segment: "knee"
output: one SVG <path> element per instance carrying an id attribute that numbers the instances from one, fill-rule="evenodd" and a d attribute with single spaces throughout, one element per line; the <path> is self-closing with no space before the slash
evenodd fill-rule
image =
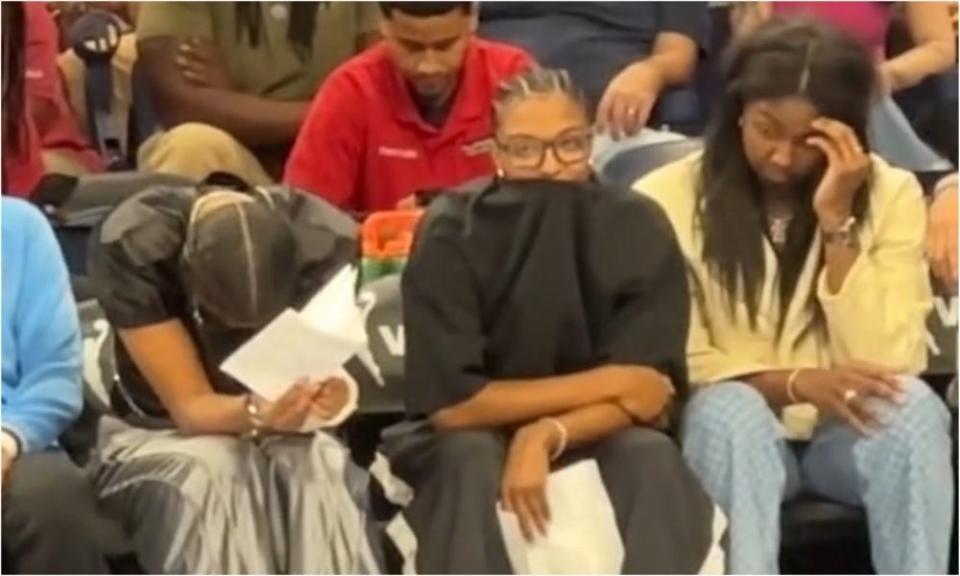
<path id="1" fill-rule="evenodd" d="M 919 415 L 924 415 L 939 418 L 949 418 L 945 404 L 936 394 L 925 381 L 915 376 L 901 376 L 900 380 L 904 393 L 904 401 L 903 412 L 917 411 Z"/>
<path id="2" fill-rule="evenodd" d="M 675 443 L 669 436 L 659 431 L 647 428 L 631 427 L 619 432 L 605 441 L 604 451 L 618 460 L 627 461 L 642 461 L 648 463 L 652 461 L 665 462 L 678 458 L 679 452 Z"/>
<path id="3" fill-rule="evenodd" d="M 321 483 L 325 485 L 343 483 L 357 468 L 350 456 L 349 449 L 334 438 L 323 434 L 281 437 L 272 438 L 261 444 L 260 449 L 264 457 L 264 462 L 272 477 L 288 483 L 293 482 Z"/>
<path id="4" fill-rule="evenodd" d="M 759 438 L 775 439 L 776 418 L 762 394 L 750 385 L 741 382 L 733 381 L 715 384 L 700 390 L 693 395 L 684 413 L 683 430 L 685 441 L 692 438 L 721 439 L 728 440 L 741 437 L 752 441 Z"/>
<path id="5" fill-rule="evenodd" d="M 686 470 L 686 465 L 681 452 L 675 441 L 663 432 L 647 428 L 631 427 L 619 432 L 603 441 L 599 449 L 600 465 L 605 468 L 608 463 L 620 468 L 628 462 L 631 477 L 662 476 L 676 478 L 670 471 L 679 471 L 682 475 Z"/>
<path id="6" fill-rule="evenodd" d="M 901 380 L 904 392 L 902 405 L 887 411 L 889 419 L 885 427 L 888 433 L 883 435 L 903 446 L 912 453 L 915 449 L 937 441 L 947 445 L 950 437 L 950 416 L 946 405 L 930 388 L 923 380 L 912 376 L 903 376 Z"/>
<path id="7" fill-rule="evenodd" d="M 240 144 L 235 138 L 225 131 L 211 125 L 195 122 L 191 122 L 178 125 L 167 132 L 164 136 L 170 147 L 185 156 L 191 156 L 209 154 L 219 151 L 235 149 Z"/>
<path id="8" fill-rule="evenodd" d="M 259 473 L 257 456 L 248 442 L 228 436 L 200 436 L 184 438 L 171 436 L 153 441 L 139 453 L 127 459 L 103 463 L 97 470 L 99 497 L 112 505 L 154 508 L 164 502 L 171 505 L 169 510 L 182 509 L 178 503 L 190 503 L 186 510 L 200 510 L 254 484 L 253 476 Z"/>
<path id="9" fill-rule="evenodd" d="M 158 171 L 176 173 L 191 177 L 206 177 L 210 172 L 231 169 L 236 162 L 237 152 L 243 146 L 232 136 L 223 130 L 207 124 L 193 122 L 181 124 L 158 136 L 158 141 L 148 145 L 142 162 L 147 168 Z"/>
<path id="10" fill-rule="evenodd" d="M 51 529 L 55 532 L 64 531 L 71 532 L 83 527 L 82 516 L 87 512 L 95 509 L 95 496 L 92 488 L 86 477 L 78 470 L 65 466 L 56 474 L 34 474 L 13 478 L 17 485 L 14 491 L 17 508 L 27 517 L 34 528 L 43 531 Z"/>
<path id="11" fill-rule="evenodd" d="M 488 479 L 499 485 L 506 456 L 506 441 L 500 434 L 490 431 L 464 430 L 438 433 L 434 449 L 433 465 L 443 472 L 456 478 L 465 478 L 474 481 L 482 479 Z"/>
<path id="12" fill-rule="evenodd" d="M 212 487 L 225 483 L 236 484 L 246 484 L 254 471 L 255 459 L 252 444 L 241 439 L 224 436 L 198 436 L 180 440 L 182 444 L 177 451 L 169 453 L 170 458 L 191 471 L 193 475 Z"/>

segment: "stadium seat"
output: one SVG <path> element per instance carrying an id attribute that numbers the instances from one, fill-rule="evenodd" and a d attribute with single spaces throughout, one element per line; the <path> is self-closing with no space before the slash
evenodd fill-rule
<path id="1" fill-rule="evenodd" d="M 82 276 L 86 275 L 86 257 L 88 240 L 91 230 L 122 200 L 151 186 L 188 186 L 194 183 L 180 176 L 134 172 L 108 172 L 106 173 L 85 175 L 77 178 L 58 176 L 55 185 L 48 188 L 39 189 L 32 199 L 50 218 L 64 254 L 71 275 Z"/>
<path id="2" fill-rule="evenodd" d="M 702 134 L 705 121 L 702 111 L 704 107 L 697 91 L 692 87 L 669 88 L 662 94 L 653 112 L 652 126 L 658 129 L 664 129 L 690 136 Z"/>
<path id="3" fill-rule="evenodd" d="M 358 382 L 360 389 L 359 412 L 365 414 L 402 414 L 404 410 L 402 390 L 404 371 L 404 338 L 400 281 L 400 275 L 392 275 L 375 280 L 365 285 L 360 291 L 358 298 L 361 308 L 367 313 L 366 326 L 370 350 L 377 372 L 369 381 Z"/>
<path id="4" fill-rule="evenodd" d="M 358 411 L 347 423 L 344 429 L 344 437 L 356 462 L 362 466 L 371 465 L 380 442 L 381 432 L 387 427 L 401 420 L 405 415 L 402 387 L 404 375 L 404 333 L 402 321 L 402 304 L 399 273 L 382 277 L 364 284 L 358 294 L 358 302 L 366 318 L 366 329 L 369 346 L 369 356 L 362 361 L 362 369 L 350 369 L 358 383 L 360 393 Z M 356 359 L 351 361 L 355 368 L 358 363 Z"/>
<path id="5" fill-rule="evenodd" d="M 781 530 L 780 571 L 784 574 L 857 574 L 872 573 L 869 538 L 865 514 L 862 509 L 845 506 L 808 495 L 804 495 L 785 504 L 782 509 Z"/>
<path id="6" fill-rule="evenodd" d="M 643 145 L 620 152 L 605 162 L 600 171 L 599 180 L 615 186 L 629 188 L 641 177 L 656 169 L 697 151 L 702 148 L 702 141 L 698 139 L 684 139 Z"/>
<path id="7" fill-rule="evenodd" d="M 80 466 L 86 465 L 95 446 L 99 421 L 102 416 L 111 413 L 109 395 L 116 373 L 113 349 L 114 336 L 100 306 L 90 293 L 74 285 L 74 295 L 78 304 L 82 343 L 83 371 L 82 375 L 84 404 L 80 416 L 60 438 L 60 443 L 73 460 Z"/>

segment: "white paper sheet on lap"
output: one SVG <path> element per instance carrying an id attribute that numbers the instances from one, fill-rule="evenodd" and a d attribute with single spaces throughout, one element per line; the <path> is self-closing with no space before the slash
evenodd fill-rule
<path id="1" fill-rule="evenodd" d="M 523 537 L 516 516 L 498 507 L 497 511 L 509 558 L 516 574 L 619 574 L 623 566 L 624 548 L 617 526 L 614 512 L 595 460 L 585 460 L 550 474 L 547 483 L 547 497 L 551 518 L 546 536 L 537 538 L 529 544 Z"/>

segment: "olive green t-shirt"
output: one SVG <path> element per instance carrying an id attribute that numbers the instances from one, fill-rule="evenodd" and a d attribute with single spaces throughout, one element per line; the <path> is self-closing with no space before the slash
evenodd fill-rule
<path id="1" fill-rule="evenodd" d="M 238 89 L 246 93 L 281 100 L 299 101 L 312 99 L 326 75 L 356 52 L 361 34 L 374 30 L 377 22 L 377 5 L 373 2 L 317 2 L 312 45 L 303 60 L 288 37 L 288 28 L 293 11 L 290 2 L 182 2 L 146 2 L 140 6 L 136 32 L 139 40 L 168 36 L 177 39 L 195 37 L 208 40 L 217 45 L 224 57 L 231 76 Z M 246 4 L 252 9 L 259 10 L 260 28 L 259 44 L 254 46 L 245 28 L 239 25 L 238 4 Z"/>

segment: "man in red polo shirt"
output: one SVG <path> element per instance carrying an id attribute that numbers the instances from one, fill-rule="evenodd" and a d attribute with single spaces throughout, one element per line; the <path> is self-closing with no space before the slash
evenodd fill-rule
<path id="1" fill-rule="evenodd" d="M 492 99 L 500 82 L 534 65 L 532 59 L 518 48 L 475 39 L 476 10 L 473 2 L 378 2 L 382 13 L 381 30 L 384 41 L 345 63 L 326 80 L 313 103 L 286 165 L 284 181 L 318 194 L 344 209 L 361 214 L 413 205 L 414 193 L 448 187 L 494 173 L 490 156 Z"/>

